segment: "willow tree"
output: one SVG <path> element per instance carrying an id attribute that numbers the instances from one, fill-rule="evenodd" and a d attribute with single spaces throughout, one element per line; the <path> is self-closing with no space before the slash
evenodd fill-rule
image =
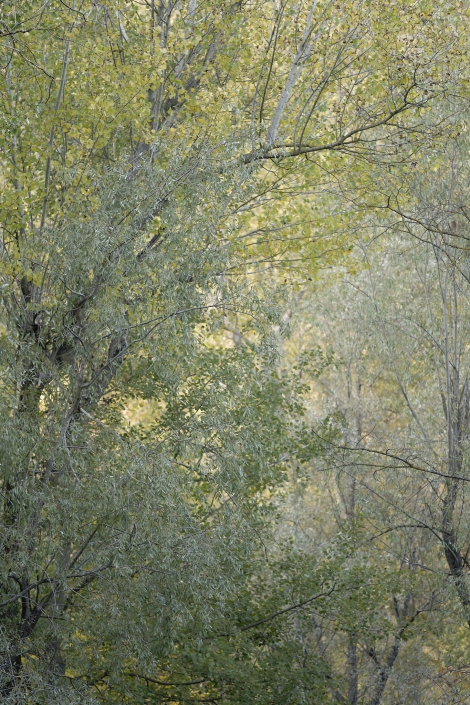
<path id="1" fill-rule="evenodd" d="M 128 690 L 161 678 L 160 667 L 184 631 L 193 627 L 202 639 L 238 584 L 242 564 L 259 540 L 263 517 L 262 490 L 278 481 L 295 407 L 288 385 L 275 375 L 275 328 L 285 297 L 283 287 L 264 283 L 260 273 L 294 257 L 313 261 L 320 251 L 297 196 L 325 173 L 341 174 L 364 159 L 387 160 L 405 133 L 414 145 L 422 138 L 420 111 L 452 83 L 462 53 L 453 23 L 466 20 L 457 6 L 448 19 L 428 3 L 406 4 L 353 1 L 340 8 L 335 4 L 190 2 L 4 3 L 0 20 L 2 60 L 1 173 L 2 184 L 1 463 L 2 470 L 1 685 L 3 702 L 71 702 L 111 696 L 122 676 Z"/>
<path id="2" fill-rule="evenodd" d="M 304 296 L 300 303 L 301 334 L 289 342 L 292 355 L 296 341 L 302 353 L 313 342 L 335 352 L 336 362 L 318 381 L 310 403 L 317 415 L 329 413 L 337 426 L 337 438 L 325 437 L 325 456 L 310 459 L 287 504 L 284 532 L 290 535 L 297 550 L 316 559 L 314 547 L 321 544 L 334 552 L 338 542 L 348 544 L 350 549 L 335 577 L 337 586 L 327 605 L 314 603 L 306 640 L 312 655 L 322 657 L 342 702 L 375 705 L 393 703 L 449 703 L 468 698 L 469 551 L 468 476 L 469 440 L 469 307 L 468 197 L 469 189 L 467 113 L 465 104 L 453 103 L 454 134 L 440 149 L 422 150 L 412 168 L 392 167 L 378 179 L 372 203 L 361 202 L 362 228 L 356 239 L 355 256 L 349 259 L 349 268 L 338 266 L 320 278 L 315 292 Z M 349 582 L 355 589 L 342 596 L 337 587 Z M 374 213 L 381 192 L 383 201 Z"/>

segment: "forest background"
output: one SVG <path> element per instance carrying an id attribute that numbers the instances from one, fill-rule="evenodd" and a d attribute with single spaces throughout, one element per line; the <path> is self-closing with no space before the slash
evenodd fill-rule
<path id="1" fill-rule="evenodd" d="M 0 405 L 1 524 L 0 537 L 0 687 L 2 704 L 209 703 L 232 705 L 442 705 L 470 702 L 470 516 L 468 507 L 470 414 L 469 362 L 469 10 L 465 2 L 378 0 L 316 1 L 148 0 L 4 0 L 0 9 L 1 80 Z"/>

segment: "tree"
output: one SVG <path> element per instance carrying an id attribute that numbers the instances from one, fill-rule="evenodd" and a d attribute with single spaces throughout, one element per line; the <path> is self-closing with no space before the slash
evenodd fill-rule
<path id="1" fill-rule="evenodd" d="M 337 362 L 319 380 L 314 406 L 316 413 L 330 413 L 335 421 L 339 437 L 325 439 L 326 458 L 310 460 L 310 470 L 302 470 L 304 491 L 297 489 L 291 500 L 290 515 L 300 529 L 294 541 L 307 553 L 309 542 L 330 544 L 349 536 L 350 552 L 339 573 L 345 581 L 355 574 L 367 600 L 355 599 L 350 608 L 338 592 L 339 614 L 334 622 L 334 600 L 326 607 L 327 620 L 318 619 L 332 647 L 321 652 L 333 671 L 350 671 L 340 694 L 340 701 L 368 703 L 409 702 L 454 702 L 469 695 L 465 667 L 468 662 L 467 473 L 468 435 L 467 391 L 468 267 L 466 197 L 468 189 L 467 138 L 463 129 L 438 150 L 425 154 L 412 171 L 399 169 L 384 176 L 378 188 L 387 195 L 388 209 L 369 209 L 357 247 L 356 265 L 340 269 L 315 294 L 315 309 L 307 296 L 302 300 L 303 346 L 313 339 L 334 348 Z M 461 113 L 459 125 L 465 125 L 466 115 Z"/>
<path id="2" fill-rule="evenodd" d="M 190 629 L 203 640 L 240 586 L 241 568 L 263 531 L 264 490 L 280 482 L 283 453 L 292 441 L 292 423 L 302 409 L 292 401 L 293 390 L 276 373 L 276 330 L 285 297 L 282 281 L 262 282 L 262 263 L 281 265 L 296 256 L 307 260 L 322 250 L 301 231 L 302 246 L 295 245 L 299 218 L 305 229 L 305 209 L 296 214 L 298 198 L 327 166 L 339 175 L 364 156 L 378 162 L 388 159 L 388 147 L 401 132 L 420 141 L 420 113 L 442 88 L 441 68 L 459 62 L 461 49 L 451 27 L 461 8 L 445 24 L 425 2 L 413 9 L 381 3 L 350 2 L 338 13 L 334 4 L 196 3 L 13 3 L 5 6 L 2 22 L 2 405 L 2 696 L 5 702 L 80 702 L 84 699 L 140 696 L 141 686 L 159 680 L 160 668 Z M 318 153 L 332 156 L 330 163 L 294 160 Z M 291 207 L 290 216 L 271 215 L 273 201 L 280 214 Z M 278 245 L 285 231 L 295 234 Z"/>

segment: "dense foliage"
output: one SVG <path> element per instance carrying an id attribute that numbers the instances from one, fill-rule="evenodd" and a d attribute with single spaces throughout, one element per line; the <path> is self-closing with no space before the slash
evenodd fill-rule
<path id="1" fill-rule="evenodd" d="M 117 1 L 5 1 L 0 14 L 1 79 L 0 462 L 2 485 L 0 587 L 0 693 L 5 704 L 223 702 L 238 705 L 454 702 L 467 696 L 465 679 L 456 679 L 466 660 L 469 622 L 467 472 L 469 405 L 466 334 L 468 286 L 466 94 L 468 90 L 468 14 L 465 4 L 369 0 L 296 2 Z"/>

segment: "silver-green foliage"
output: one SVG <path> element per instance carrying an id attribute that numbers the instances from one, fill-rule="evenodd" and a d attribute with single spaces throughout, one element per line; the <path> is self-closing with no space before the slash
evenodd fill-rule
<path id="1" fill-rule="evenodd" d="M 210 148 L 205 144 L 183 159 L 167 145 L 152 144 L 136 169 L 124 157 L 119 165 L 95 174 L 95 195 L 100 204 L 91 215 L 75 210 L 43 229 L 20 234 L 35 276 L 7 279 L 3 290 L 1 360 L 2 584 L 1 660 L 3 702 L 16 702 L 81 702 L 94 682 L 117 681 L 121 672 L 158 673 L 160 660 L 169 655 L 183 632 L 193 627 L 203 637 L 235 588 L 244 560 L 258 548 L 264 513 L 259 493 L 281 477 L 279 459 L 294 409 L 287 383 L 275 374 L 276 345 L 270 331 L 277 314 L 275 289 L 267 302 L 264 287 L 227 271 L 237 266 L 241 252 L 230 245 L 230 212 L 244 197 L 251 178 L 249 169 L 230 162 L 230 148 Z M 125 411 L 134 399 L 147 406 L 146 422 L 129 424 Z M 236 317 L 239 345 L 226 330 Z"/>

